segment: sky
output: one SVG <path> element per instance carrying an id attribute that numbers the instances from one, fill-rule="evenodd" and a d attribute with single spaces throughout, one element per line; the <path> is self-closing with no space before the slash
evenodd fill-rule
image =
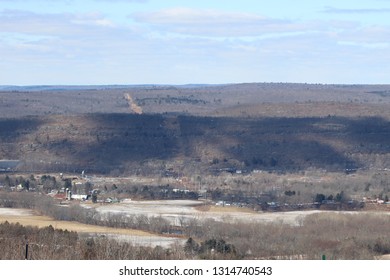
<path id="1" fill-rule="evenodd" d="M 82 85 L 155 84 L 212 84 L 262 82 L 278 82 L 344 84 L 390 84 L 390 0 L 272 0 L 192 0 L 188 1 L 162 0 L 0 0 L 0 85 Z"/>

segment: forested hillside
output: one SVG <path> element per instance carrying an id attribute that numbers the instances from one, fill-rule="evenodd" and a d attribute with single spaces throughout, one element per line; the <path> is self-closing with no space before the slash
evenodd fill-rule
<path id="1" fill-rule="evenodd" d="M 16 169 L 20 171 L 52 171 L 77 172 L 81 170 L 109 174 L 161 174 L 173 166 L 176 171 L 187 175 L 194 172 L 215 174 L 224 171 L 244 171 L 262 170 L 282 172 L 297 172 L 311 168 L 347 172 L 362 168 L 384 169 L 389 165 L 390 103 L 389 86 L 351 86 L 291 84 L 242 84 L 233 85 L 176 87 L 172 86 L 155 86 L 116 88 L 59 89 L 41 90 L 24 88 L 0 93 L 0 160 L 20 160 Z"/>

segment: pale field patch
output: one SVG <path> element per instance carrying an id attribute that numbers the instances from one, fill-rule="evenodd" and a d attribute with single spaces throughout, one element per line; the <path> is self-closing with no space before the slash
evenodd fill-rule
<path id="1" fill-rule="evenodd" d="M 0 216 L 28 216 L 33 215 L 33 211 L 28 209 L 12 208 L 0 208 Z"/>
<path id="2" fill-rule="evenodd" d="M 164 236 L 150 233 L 145 231 L 129 229 L 114 228 L 83 224 L 78 222 L 68 221 L 61 221 L 55 220 L 47 216 L 35 215 L 33 211 L 25 209 L 0 208 L 0 223 L 7 221 L 10 223 L 18 223 L 24 226 L 32 226 L 41 228 L 51 226 L 55 229 L 59 229 L 71 231 L 74 231 L 80 234 L 86 234 L 96 236 L 104 236 L 126 242 L 131 242 L 132 244 L 146 246 L 161 246 L 167 248 L 176 243 L 180 243 L 184 244 L 185 240 L 181 238 Z"/>
<path id="3" fill-rule="evenodd" d="M 120 203 L 102 205 L 95 208 L 101 213 L 111 213 L 129 215 L 145 215 L 149 217 L 161 217 L 167 219 L 171 224 L 179 226 L 182 222 L 192 218 L 201 219 L 214 219 L 215 221 L 232 222 L 281 222 L 293 225 L 299 225 L 300 221 L 308 215 L 318 213 L 325 213 L 326 211 L 313 210 L 307 211 L 275 212 L 256 212 L 251 209 L 232 206 L 224 206 L 226 207 L 205 204 L 203 201 L 181 200 L 163 200 L 141 201 L 126 200 Z"/>
<path id="4" fill-rule="evenodd" d="M 248 208 L 231 206 L 218 206 L 206 204 L 202 201 L 182 200 L 158 200 L 140 201 L 126 200 L 120 203 L 100 205 L 95 208 L 101 213 L 108 213 L 130 215 L 145 215 L 149 217 L 161 217 L 168 220 L 171 224 L 179 226 L 188 219 L 195 218 L 200 220 L 207 219 L 212 219 L 216 221 L 220 221 L 232 223 L 237 222 L 247 222 L 251 223 L 255 222 L 264 223 L 283 223 L 295 226 L 299 226 L 305 217 L 314 214 L 325 214 L 329 213 L 338 214 L 351 214 L 368 213 L 365 211 L 335 211 L 313 210 L 298 211 L 278 212 L 258 212 Z M 388 212 L 377 212 L 378 215 L 386 214 Z M 374 214 L 374 210 L 369 212 Z"/>
<path id="5" fill-rule="evenodd" d="M 377 258 L 380 260 L 390 260 L 390 254 L 386 254 L 388 255 L 383 255 Z"/>
<path id="6" fill-rule="evenodd" d="M 259 214 L 259 213 L 251 209 L 243 207 L 227 206 L 224 207 L 220 206 L 210 206 L 209 212 L 226 213 L 246 213 L 255 214 Z"/>
<path id="7" fill-rule="evenodd" d="M 144 231 L 139 230 L 125 229 L 104 227 L 102 226 L 89 225 L 71 221 L 58 221 L 46 216 L 42 216 L 30 215 L 23 216 L 9 215 L 11 216 L 4 215 L 0 215 L 0 222 L 19 223 L 25 226 L 35 226 L 40 228 L 47 227 L 51 225 L 54 229 L 59 229 L 71 231 L 75 231 L 81 233 L 90 233 L 113 234 L 129 235 L 138 236 L 156 236 L 152 234 Z"/>

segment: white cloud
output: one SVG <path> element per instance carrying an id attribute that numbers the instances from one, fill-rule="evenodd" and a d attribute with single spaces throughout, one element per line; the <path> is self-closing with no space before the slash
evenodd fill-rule
<path id="1" fill-rule="evenodd" d="M 155 29 L 165 32 L 169 32 L 192 35 L 205 36 L 229 36 L 233 37 L 238 36 L 245 36 L 260 35 L 269 32 L 277 32 L 281 31 L 286 32 L 291 31 L 293 32 L 302 29 L 299 23 L 295 23 L 287 20 L 273 19 L 252 13 L 232 12 L 228 12 L 216 10 L 204 9 L 176 8 L 171 8 L 153 12 L 139 13 L 130 16 L 140 23 L 151 25 Z"/>
<path id="2" fill-rule="evenodd" d="M 255 13 L 233 12 L 205 9 L 171 8 L 153 12 L 133 13 L 127 25 L 107 16 L 104 12 L 84 13 L 38 13 L 16 10 L 5 10 L 0 13 L 0 52 L 2 56 L 0 63 L 0 84 L 20 79 L 23 75 L 14 76 L 16 71 L 24 74 L 26 83 L 91 83 L 204 83 L 252 81 L 311 81 L 318 82 L 341 81 L 348 74 L 349 81 L 359 74 L 359 69 L 378 68 L 390 59 L 389 54 L 390 27 L 382 25 L 369 26 L 350 21 L 320 20 L 305 21 L 271 18 Z M 375 78 L 373 72 L 370 77 Z"/>
<path id="3" fill-rule="evenodd" d="M 247 23 L 253 23 L 253 22 L 265 20 L 265 18 L 261 16 L 255 14 L 245 13 L 241 13 L 225 12 L 216 10 L 204 9 L 198 9 L 184 8 L 178 7 L 180 8 L 173 8 L 161 10 L 156 12 L 140 13 L 134 16 L 135 18 L 141 21 L 152 23 L 161 24 L 229 24 L 234 23 L 238 24 Z"/>
<path id="4" fill-rule="evenodd" d="M 347 41 L 341 41 L 337 42 L 341 45 L 350 46 L 360 47 L 370 49 L 388 49 L 390 45 L 390 43 L 386 42 L 368 43 L 363 42 Z"/>
<path id="5" fill-rule="evenodd" d="M 94 26 L 111 27 L 115 27 L 115 24 L 110 20 L 106 18 L 105 18 L 98 13 L 91 13 L 87 14 L 79 15 L 74 16 L 74 18 L 70 20 L 70 23 L 81 25 L 90 25 Z"/>
<path id="6" fill-rule="evenodd" d="M 390 49 L 390 26 L 368 26 L 366 27 L 362 27 L 340 31 L 334 38 L 338 44 L 351 47 L 358 47 L 368 49 Z"/>
<path id="7" fill-rule="evenodd" d="M 93 0 L 92 1 L 97 2 L 101 2 L 118 3 L 146 3 L 150 1 L 148 0 Z M 53 2 L 66 3 L 70 3 L 78 1 L 76 0 L 39 0 L 42 2 Z M 37 0 L 0 0 L 0 4 L 2 2 L 32 2 Z"/>
<path id="8" fill-rule="evenodd" d="M 336 34 L 349 30 L 353 30 L 359 27 L 359 23 L 342 20 L 316 20 L 306 21 L 282 19 L 265 17 L 254 13 L 228 12 L 216 10 L 208 10 L 184 8 L 173 8 L 152 12 L 134 14 L 130 16 L 140 24 L 147 26 L 155 34 L 159 33 L 162 37 L 167 36 L 189 37 L 191 36 L 216 39 L 220 38 L 247 41 L 270 39 L 281 37 L 288 37 L 301 36 L 305 34 L 324 33 L 326 37 L 331 32 Z"/>
<path id="9" fill-rule="evenodd" d="M 60 14 L 40 14 L 23 11 L 8 10 L 0 13 L 0 44 L 3 47 L 2 54 L 9 53 L 7 57 L 2 60 L 14 60 L 20 63 L 20 59 L 27 61 L 34 61 L 39 64 L 52 63 L 52 61 L 60 61 L 64 64 L 71 62 L 77 64 L 90 60 L 91 65 L 107 60 L 111 57 L 115 60 L 118 56 L 123 55 L 128 51 L 143 49 L 147 49 L 142 43 L 142 38 L 136 29 L 115 26 L 111 21 L 99 13 L 79 14 L 72 14 L 68 13 Z"/>
<path id="10" fill-rule="evenodd" d="M 388 8 L 374 8 L 356 9 L 352 8 L 344 9 L 332 7 L 326 7 L 321 11 L 325 13 L 338 14 L 371 14 L 386 13 L 390 13 L 390 9 Z"/>
<path id="11" fill-rule="evenodd" d="M 88 37 L 94 36 L 102 32 L 104 33 L 111 32 L 106 28 L 110 27 L 114 27 L 114 23 L 99 13 L 79 14 L 64 13 L 50 14 L 39 14 L 27 11 L 13 10 L 5 10 L 0 13 L 0 32 L 10 32 L 22 34 L 30 34 L 61 37 L 62 36 L 78 36 L 82 34 Z"/>
<path id="12" fill-rule="evenodd" d="M 118 2 L 125 3 L 146 3 L 150 1 L 148 0 L 95 0 L 93 1 L 100 2 L 107 2 L 114 3 Z"/>
<path id="13" fill-rule="evenodd" d="M 40 35 L 62 34 L 65 32 L 69 32 L 69 15 L 63 14 L 36 14 L 32 12 L 16 10 L 5 10 L 0 13 L 0 31 L 7 32 L 11 32 L 29 34 L 42 34 Z"/>

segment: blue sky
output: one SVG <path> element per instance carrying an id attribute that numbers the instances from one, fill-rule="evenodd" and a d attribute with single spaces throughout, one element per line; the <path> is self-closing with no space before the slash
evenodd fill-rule
<path id="1" fill-rule="evenodd" d="M 23 85 L 138 84 L 238 83 L 245 82 L 292 82 L 354 84 L 390 84 L 390 0 L 315 0 L 276 0 L 272 1 L 252 0 L 204 0 L 190 1 L 162 0 L 0 0 L 0 85 Z"/>

